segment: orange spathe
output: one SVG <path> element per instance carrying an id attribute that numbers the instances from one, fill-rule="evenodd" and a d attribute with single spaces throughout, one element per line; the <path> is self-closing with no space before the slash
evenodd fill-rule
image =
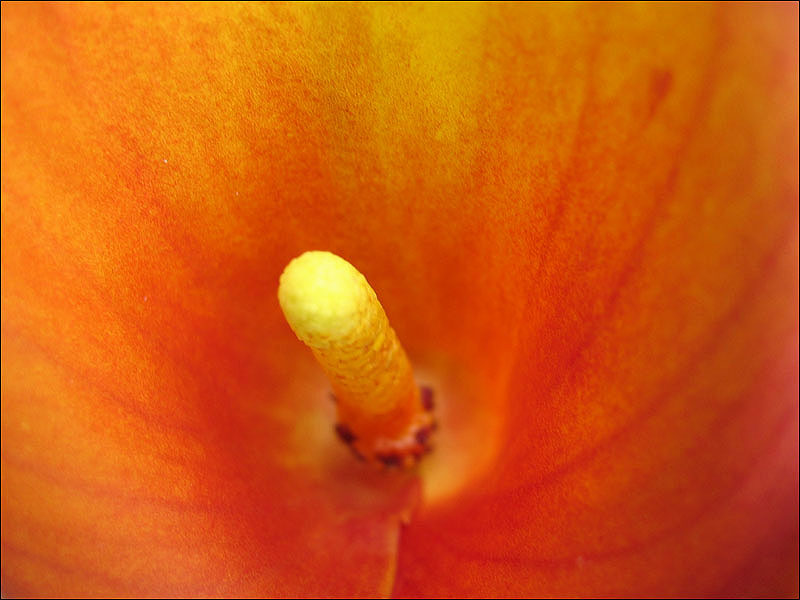
<path id="1" fill-rule="evenodd" d="M 283 4 L 2 4 L 2 593 L 10 596 L 382 596 L 685 596 L 797 594 L 798 494 L 798 5 Z M 289 259 L 313 248 L 326 248 L 358 265 L 378 295 L 421 381 L 434 386 L 440 427 L 435 450 L 414 473 L 375 473 L 354 460 L 332 432 L 335 415 L 324 376 L 281 317 L 274 286 Z"/>

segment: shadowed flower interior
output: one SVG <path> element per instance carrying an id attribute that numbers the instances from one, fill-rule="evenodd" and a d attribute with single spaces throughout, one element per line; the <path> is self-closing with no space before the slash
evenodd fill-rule
<path id="1" fill-rule="evenodd" d="M 2 578 L 3 595 L 429 596 L 796 595 L 798 550 L 798 5 L 278 5 L 21 5 L 2 3 Z M 280 274 L 291 258 L 313 249 L 328 249 L 358 266 L 379 297 L 420 381 L 436 390 L 437 449 L 414 470 L 378 472 L 356 461 L 334 434 L 335 411 L 324 374 L 284 321 L 275 295 Z"/>

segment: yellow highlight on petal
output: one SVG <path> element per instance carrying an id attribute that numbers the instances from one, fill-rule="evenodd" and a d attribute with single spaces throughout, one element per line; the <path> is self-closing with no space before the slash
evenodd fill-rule
<path id="1" fill-rule="evenodd" d="M 394 464 L 410 464 L 427 450 L 427 438 L 433 428 L 433 419 L 421 400 L 409 361 L 374 292 L 362 274 L 347 261 L 329 252 L 310 251 L 292 260 L 281 275 L 278 298 L 287 321 L 299 339 L 309 346 L 330 380 L 337 401 L 340 435 L 362 457 Z"/>

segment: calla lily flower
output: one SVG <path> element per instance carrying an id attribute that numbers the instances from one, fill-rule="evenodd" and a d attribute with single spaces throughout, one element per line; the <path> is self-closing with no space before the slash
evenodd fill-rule
<path id="1" fill-rule="evenodd" d="M 798 587 L 798 6 L 780 5 L 413 4 L 409 5 L 2 4 L 2 587 L 5 596 L 616 596 L 797 595 Z M 278 277 L 290 259 L 308 250 L 328 250 L 348 259 L 374 287 L 421 383 L 434 389 L 438 424 L 434 451 L 412 470 L 378 469 L 357 461 L 333 433 L 334 410 L 323 373 L 284 321 L 276 296 Z"/>

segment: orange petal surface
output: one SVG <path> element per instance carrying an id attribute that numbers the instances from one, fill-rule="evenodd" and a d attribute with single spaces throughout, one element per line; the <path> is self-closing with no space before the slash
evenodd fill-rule
<path id="1" fill-rule="evenodd" d="M 796 6 L 376 5 L 2 5 L 2 570 L 5 595 L 444 595 L 763 595 L 797 593 L 798 102 Z M 334 415 L 323 374 L 283 321 L 275 295 L 279 273 L 292 256 L 314 249 L 330 250 L 352 262 L 374 287 L 422 382 L 435 387 L 440 430 L 436 450 L 413 475 L 376 472 L 354 462 L 332 433 Z"/>

